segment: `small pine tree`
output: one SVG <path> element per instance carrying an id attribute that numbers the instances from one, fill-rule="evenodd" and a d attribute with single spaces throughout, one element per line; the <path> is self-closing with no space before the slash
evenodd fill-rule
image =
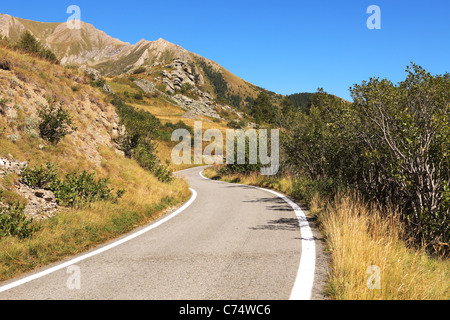
<path id="1" fill-rule="evenodd" d="M 59 62 L 56 56 L 52 51 L 41 44 L 40 41 L 35 38 L 29 31 L 24 31 L 16 45 L 16 49 L 22 50 L 26 52 L 33 53 L 46 60 L 53 63 L 59 63 Z"/>
<path id="2" fill-rule="evenodd" d="M 21 50 L 23 50 L 27 52 L 35 53 L 39 53 L 41 50 L 41 46 L 40 42 L 28 31 L 24 31 L 26 32 L 23 32 L 18 42 L 16 47 Z"/>

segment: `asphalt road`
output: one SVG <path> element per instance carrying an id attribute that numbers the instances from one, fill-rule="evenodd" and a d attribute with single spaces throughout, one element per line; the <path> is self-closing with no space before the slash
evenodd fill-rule
<path id="1" fill-rule="evenodd" d="M 193 168 L 177 174 L 186 177 L 196 197 L 185 209 L 166 221 L 157 220 L 152 224 L 161 223 L 150 230 L 140 229 L 133 232 L 134 238 L 127 240 L 130 234 L 120 238 L 124 243 L 112 242 L 114 247 L 108 248 L 109 243 L 88 252 L 91 256 L 80 255 L 0 284 L 0 299 L 162 299 L 196 299 L 200 300 L 223 299 L 260 299 L 264 300 L 289 299 L 297 278 L 304 240 L 300 231 L 299 221 L 291 206 L 279 197 L 266 191 L 246 186 L 226 184 L 203 179 L 199 174 L 203 168 Z"/>

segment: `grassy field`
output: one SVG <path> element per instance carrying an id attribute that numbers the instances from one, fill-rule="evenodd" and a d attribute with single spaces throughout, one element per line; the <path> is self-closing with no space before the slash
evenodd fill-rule
<path id="1" fill-rule="evenodd" d="M 331 253 L 331 270 L 328 276 L 327 293 L 331 299 L 342 300 L 450 300 L 450 261 L 430 256 L 422 250 L 409 247 L 404 241 L 402 227 L 398 220 L 398 216 L 394 210 L 385 210 L 373 205 L 369 206 L 362 201 L 355 195 L 339 195 L 334 199 L 328 199 L 315 193 L 310 190 L 306 190 L 307 184 L 301 181 L 296 181 L 293 177 L 287 176 L 277 178 L 258 175 L 232 175 L 222 176 L 218 174 L 215 168 L 207 168 L 204 173 L 207 177 L 237 183 L 254 185 L 272 189 L 282 192 L 308 205 L 312 215 L 316 217 L 325 238 L 327 250 Z M 376 275 L 374 271 L 379 272 L 379 290 L 371 277 Z"/>
<path id="2" fill-rule="evenodd" d="M 32 238 L 21 240 L 15 237 L 6 237 L 0 240 L 0 280 L 5 280 L 72 255 L 78 254 L 104 242 L 117 237 L 157 218 L 168 208 L 179 205 L 190 197 L 187 183 L 183 180 L 176 180 L 168 184 L 161 183 L 152 175 L 143 169 L 133 160 L 119 157 L 112 151 L 106 148 L 100 151 L 104 158 L 100 169 L 96 171 L 97 175 L 110 178 L 110 185 L 116 189 L 123 187 L 127 190 L 123 197 L 117 203 L 107 202 L 96 202 L 86 207 L 80 208 L 69 208 L 62 210 L 55 216 L 40 222 L 41 228 Z"/>

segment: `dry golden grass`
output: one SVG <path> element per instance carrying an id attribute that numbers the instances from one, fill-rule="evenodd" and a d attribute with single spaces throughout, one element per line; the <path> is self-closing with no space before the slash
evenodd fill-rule
<path id="1" fill-rule="evenodd" d="M 102 148 L 101 152 L 103 157 L 101 168 L 96 171 L 98 177 L 109 177 L 112 189 L 126 188 L 126 193 L 117 203 L 105 202 L 97 202 L 85 208 L 63 210 L 53 217 L 41 222 L 41 229 L 30 239 L 20 240 L 14 237 L 7 237 L 0 240 L 0 281 L 14 277 L 31 270 L 79 253 L 105 242 L 148 222 L 159 217 L 165 209 L 187 200 L 190 195 L 187 182 L 178 179 L 168 184 L 160 182 L 152 175 L 140 167 L 134 160 L 121 157 L 108 148 Z"/>
<path id="2" fill-rule="evenodd" d="M 450 261 L 430 257 L 422 250 L 408 248 L 402 239 L 403 230 L 394 210 L 383 210 L 375 206 L 369 206 L 365 204 L 355 196 L 338 196 L 331 206 L 318 215 L 323 226 L 328 245 L 332 253 L 332 268 L 329 285 L 330 294 L 336 299 L 355 300 L 381 299 L 386 300 L 419 300 L 450 299 Z M 370 273 L 368 269 L 371 265 L 379 267 L 380 273 L 380 289 L 370 289 L 367 283 Z"/>

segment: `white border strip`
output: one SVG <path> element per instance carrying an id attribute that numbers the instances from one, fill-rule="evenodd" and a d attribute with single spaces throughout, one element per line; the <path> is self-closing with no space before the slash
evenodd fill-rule
<path id="1" fill-rule="evenodd" d="M 201 171 L 199 174 L 204 179 L 220 183 L 221 183 L 251 187 L 269 192 L 279 197 L 289 204 L 293 209 L 298 220 L 302 238 L 302 248 L 299 267 L 297 273 L 296 279 L 290 296 L 290 300 L 310 300 L 311 298 L 314 281 L 315 272 L 316 256 L 314 237 L 305 214 L 297 204 L 284 195 L 275 191 L 255 186 L 224 182 L 210 179 L 204 176 Z"/>
<path id="2" fill-rule="evenodd" d="M 192 193 L 191 198 L 181 207 L 174 212 L 153 224 L 143 229 L 123 238 L 98 249 L 50 268 L 43 271 L 21 279 L 1 287 L 0 288 L 0 293 L 34 280 L 40 278 L 49 274 L 77 263 L 81 261 L 94 256 L 118 246 L 135 238 L 157 227 L 171 219 L 189 207 L 193 203 L 197 196 L 197 193 L 194 189 L 190 188 L 189 189 Z"/>

